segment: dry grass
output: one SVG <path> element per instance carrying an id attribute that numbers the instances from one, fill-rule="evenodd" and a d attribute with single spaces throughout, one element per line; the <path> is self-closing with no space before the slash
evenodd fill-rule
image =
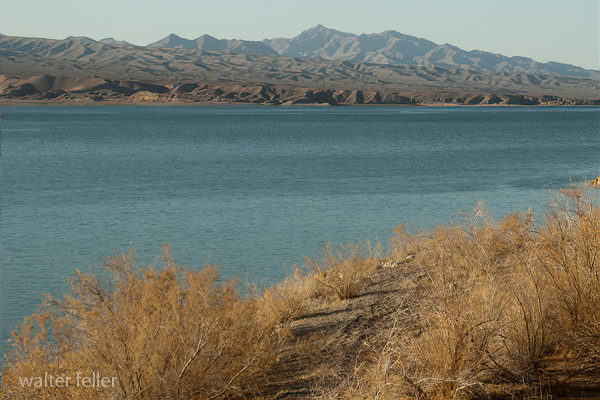
<path id="1" fill-rule="evenodd" d="M 545 398 L 559 392 L 578 394 L 587 387 L 600 388 L 600 210 L 595 198 L 583 186 L 562 190 L 543 223 L 535 222 L 531 213 L 509 215 L 497 224 L 481 206 L 465 217 L 465 225 L 438 226 L 433 232 L 409 234 L 400 226 L 391 239 L 385 261 L 380 246 L 345 245 L 336 250 L 328 245 L 319 261 L 307 260 L 306 267 L 284 282 L 261 292 L 254 290 L 241 297 L 235 282 L 220 282 L 218 270 L 209 265 L 202 271 L 186 271 L 175 264 L 166 249 L 162 269 L 140 268 L 133 254 L 113 256 L 106 264 L 113 278 L 106 284 L 93 275 L 79 273 L 71 294 L 62 300 L 48 299 L 39 313 L 27 319 L 13 339 L 15 352 L 4 365 L 4 395 L 9 398 L 95 396 L 142 398 L 164 398 L 271 397 L 290 386 L 297 392 L 323 398 L 467 398 Z M 329 339 L 331 324 L 322 321 L 364 297 L 372 275 L 385 265 L 403 276 L 418 276 L 418 283 L 396 295 L 411 299 L 413 310 L 399 310 L 395 317 L 367 328 L 356 321 L 360 335 L 342 336 L 355 328 L 345 324 Z M 119 387 L 102 390 L 20 388 L 18 376 L 75 375 L 77 371 L 93 371 L 118 378 Z M 320 333 L 306 328 L 314 310 L 316 325 L 329 327 Z M 309 378 L 313 383 L 298 390 Z"/>

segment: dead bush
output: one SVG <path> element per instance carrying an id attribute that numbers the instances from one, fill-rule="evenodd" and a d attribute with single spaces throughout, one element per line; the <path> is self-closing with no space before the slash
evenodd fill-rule
<path id="1" fill-rule="evenodd" d="M 263 291 L 262 296 L 259 297 L 259 316 L 268 324 L 280 324 L 288 322 L 298 318 L 307 312 L 309 308 L 308 301 L 310 294 L 306 278 L 299 268 L 295 268 L 295 273 L 293 278 L 288 278 L 284 281 L 278 284 L 274 284 Z"/>
<path id="2" fill-rule="evenodd" d="M 235 281 L 221 283 L 218 269 L 210 265 L 199 271 L 183 269 L 173 262 L 166 246 L 161 269 L 140 267 L 134 252 L 112 256 L 105 263 L 109 277 L 108 283 L 94 275 L 79 272 L 72 282 L 72 293 L 60 300 L 49 298 L 39 313 L 27 319 L 13 335 L 14 352 L 4 365 L 4 395 L 8 398 L 70 397 L 183 398 L 257 395 L 267 384 L 265 373 L 275 360 L 286 330 L 276 329 L 274 325 L 258 318 L 258 300 L 252 296 L 243 298 L 238 294 Z M 58 377 L 76 377 L 78 372 L 92 375 L 94 371 L 104 377 L 116 377 L 117 385 L 106 388 L 62 387 L 29 387 L 21 384 L 23 377 L 44 377 L 45 373 Z"/>
<path id="3" fill-rule="evenodd" d="M 559 314 L 557 329 L 565 333 L 563 340 L 565 351 L 571 351 L 580 356 L 594 361 L 596 365 L 600 365 L 600 212 L 597 202 L 597 198 L 584 188 L 575 186 L 561 191 L 557 200 L 551 207 L 547 215 L 547 221 L 541 232 L 539 261 L 544 271 L 549 277 L 557 296 L 556 307 Z"/>
<path id="4" fill-rule="evenodd" d="M 322 252 L 323 256 L 322 261 L 317 261 L 306 258 L 305 263 L 307 277 L 312 283 L 312 297 L 321 297 L 333 300 L 340 300 L 353 298 L 359 296 L 362 289 L 367 282 L 367 278 L 381 261 L 383 251 L 379 243 L 373 248 L 368 241 L 366 247 L 359 244 L 341 245 L 338 251 L 333 250 L 330 242 Z"/>

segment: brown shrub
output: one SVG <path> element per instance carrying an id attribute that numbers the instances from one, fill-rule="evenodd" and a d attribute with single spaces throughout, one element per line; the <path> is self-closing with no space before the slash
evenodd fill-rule
<path id="1" fill-rule="evenodd" d="M 547 216 L 547 222 L 541 231 L 540 240 L 541 252 L 538 260 L 547 275 L 556 294 L 556 307 L 559 314 L 557 328 L 564 332 L 563 343 L 566 351 L 571 351 L 583 358 L 594 361 L 600 367 L 600 208 L 595 197 L 581 187 L 573 187 L 561 191 L 558 199 L 551 207 Z"/>
<path id="2" fill-rule="evenodd" d="M 4 395 L 10 398 L 54 397 L 63 398 L 72 396 L 90 398 L 106 396 L 140 398 L 213 398 L 225 395 L 240 396 L 259 393 L 267 384 L 265 373 L 274 361 L 285 334 L 285 329 L 278 329 L 258 318 L 258 300 L 252 297 L 242 298 L 237 291 L 235 282 L 220 282 L 218 269 L 208 265 L 201 271 L 184 270 L 175 264 L 166 247 L 163 269 L 141 268 L 133 253 L 116 255 L 105 262 L 111 279 L 106 285 L 98 276 L 79 272 L 72 282 L 72 293 L 62 300 L 48 299 L 39 313 L 27 319 L 13 335 L 14 353 L 4 365 Z M 118 384 L 114 387 L 95 389 L 80 387 L 22 387 L 19 377 L 44 377 L 45 373 L 74 379 L 79 371 L 87 375 L 97 372 L 103 377 L 116 377 Z"/>
<path id="3" fill-rule="evenodd" d="M 295 320 L 307 312 L 309 308 L 308 303 L 310 293 L 307 287 L 307 279 L 297 267 L 293 278 L 288 278 L 284 281 L 278 284 L 274 284 L 265 290 L 258 300 L 259 304 L 259 315 L 268 325 L 277 324 L 283 324 Z"/>
<path id="4" fill-rule="evenodd" d="M 311 289 L 311 297 L 322 297 L 332 300 L 350 299 L 358 296 L 367 282 L 367 277 L 374 271 L 376 266 L 380 264 L 382 256 L 382 249 L 379 243 L 373 248 L 368 241 L 366 247 L 359 244 L 342 245 L 338 251 L 333 250 L 330 242 L 322 252 L 323 257 L 321 262 L 307 258 L 305 262 L 306 270 L 306 278 L 313 284 Z"/>
<path id="5" fill-rule="evenodd" d="M 389 246 L 390 256 L 405 267 L 424 271 L 427 278 L 421 288 L 418 318 L 419 332 L 416 336 L 412 330 L 399 331 L 386 343 L 380 344 L 371 364 L 363 364 L 350 381 L 340 386 L 345 392 L 371 396 L 379 392 L 374 387 L 385 387 L 389 396 L 408 396 L 436 398 L 478 398 L 496 384 L 527 384 L 540 379 L 548 368 L 554 371 L 551 379 L 571 379 L 580 371 L 589 371 L 589 365 L 598 368 L 600 356 L 600 282 L 598 269 L 600 240 L 600 211 L 593 197 L 581 187 L 574 187 L 560 192 L 558 201 L 552 205 L 545 224 L 535 227 L 531 213 L 508 215 L 497 225 L 480 206 L 466 218 L 465 225 L 437 226 L 434 232 L 407 233 L 403 226 L 397 228 Z M 557 355 L 563 360 L 572 360 L 557 367 Z"/>

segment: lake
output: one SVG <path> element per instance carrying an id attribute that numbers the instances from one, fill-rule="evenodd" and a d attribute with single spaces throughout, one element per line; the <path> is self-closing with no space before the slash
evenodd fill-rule
<path id="1" fill-rule="evenodd" d="M 556 189 L 584 179 L 594 179 L 600 172 L 600 109 L 596 107 L 569 108 L 483 107 L 301 107 L 227 106 L 7 106 L 2 108 L 1 259 L 0 303 L 2 307 L 1 339 L 6 340 L 12 327 L 33 311 L 44 293 L 62 293 L 67 287 L 64 281 L 78 268 L 98 267 L 105 256 L 135 248 L 143 262 L 154 264 L 164 242 L 170 245 L 176 261 L 191 267 L 200 267 L 207 261 L 222 265 L 224 278 L 237 277 L 255 283 L 279 282 L 306 256 L 316 257 L 325 245 L 380 239 L 385 244 L 395 226 L 409 222 L 411 229 L 425 229 L 450 221 L 460 222 L 460 213 L 472 210 L 477 201 L 482 200 L 496 217 L 531 207 L 539 218 Z"/>

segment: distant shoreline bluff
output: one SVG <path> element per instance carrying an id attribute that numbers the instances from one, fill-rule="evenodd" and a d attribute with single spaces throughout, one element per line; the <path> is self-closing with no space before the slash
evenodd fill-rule
<path id="1" fill-rule="evenodd" d="M 452 89 L 435 91 L 403 91 L 384 88 L 351 89 L 337 88 L 316 88 L 287 85 L 257 84 L 245 84 L 225 82 L 172 82 L 168 83 L 133 80 L 113 80 L 100 78 L 96 76 L 74 77 L 64 77 L 47 75 L 22 78 L 0 76 L 0 103 L 7 104 L 166 104 L 189 105 L 280 105 L 337 106 L 360 105 L 446 106 L 600 106 L 600 99 L 554 95 L 471 91 L 460 92 Z"/>

